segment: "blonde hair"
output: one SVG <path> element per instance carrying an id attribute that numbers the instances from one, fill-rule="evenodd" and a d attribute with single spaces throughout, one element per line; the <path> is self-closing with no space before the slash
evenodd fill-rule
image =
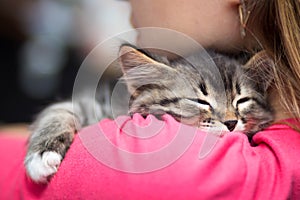
<path id="1" fill-rule="evenodd" d="M 292 115 L 292 117 L 300 119 L 300 0 L 252 0 L 248 2 L 247 8 L 251 11 L 248 26 L 249 32 L 253 34 L 261 46 L 275 62 L 273 69 L 274 81 L 274 85 L 280 98 L 280 101 L 284 109 Z"/>

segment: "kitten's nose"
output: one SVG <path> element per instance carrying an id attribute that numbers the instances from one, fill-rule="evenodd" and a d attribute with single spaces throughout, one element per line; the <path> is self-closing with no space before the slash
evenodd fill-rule
<path id="1" fill-rule="evenodd" d="M 224 123 L 227 127 L 229 131 L 233 131 L 236 126 L 236 125 L 238 121 L 236 120 L 227 120 L 229 121 L 225 121 Z"/>

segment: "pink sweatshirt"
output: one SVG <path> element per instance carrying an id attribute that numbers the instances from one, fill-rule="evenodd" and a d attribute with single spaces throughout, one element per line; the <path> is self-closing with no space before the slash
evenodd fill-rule
<path id="1" fill-rule="evenodd" d="M 190 199 L 277 199 L 300 199 L 300 134 L 285 125 L 274 125 L 262 132 L 257 133 L 254 138 L 255 146 L 250 146 L 246 136 L 240 133 L 228 133 L 221 138 L 211 134 L 207 134 L 191 127 L 180 124 L 167 114 L 160 122 L 151 115 L 144 119 L 137 114 L 132 119 L 123 115 L 114 121 L 107 119 L 84 129 L 77 135 L 58 171 L 47 186 L 35 184 L 27 178 L 22 164 L 25 152 L 25 139 L 12 139 L 0 133 L 0 199 L 110 199 L 114 200 L 123 199 Z M 292 124 L 294 120 L 289 120 Z"/>

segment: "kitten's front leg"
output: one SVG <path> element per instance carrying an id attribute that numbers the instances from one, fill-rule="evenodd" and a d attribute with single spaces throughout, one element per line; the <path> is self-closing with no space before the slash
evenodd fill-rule
<path id="1" fill-rule="evenodd" d="M 82 124 L 82 120 L 76 114 L 80 113 L 80 107 L 78 104 L 70 102 L 61 103 L 55 104 L 49 107 L 42 112 L 32 126 L 32 134 L 29 139 L 28 148 L 25 160 L 25 165 L 28 176 L 34 181 L 43 183 L 47 182 L 50 177 L 57 172 L 57 170 L 61 162 L 72 142 L 75 132 L 80 129 Z M 76 112 L 73 111 L 76 109 Z"/>

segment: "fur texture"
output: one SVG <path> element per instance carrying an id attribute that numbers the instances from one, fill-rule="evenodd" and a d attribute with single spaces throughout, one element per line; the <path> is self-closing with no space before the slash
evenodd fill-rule
<path id="1" fill-rule="evenodd" d="M 273 114 L 267 100 L 266 91 L 272 78 L 260 76 L 267 71 L 265 63 L 261 62 L 249 63 L 243 66 L 236 60 L 223 55 L 209 52 L 213 60 L 208 60 L 201 51 L 185 59 L 181 58 L 171 61 L 161 57 L 148 54 L 143 51 L 129 45 L 123 45 L 120 49 L 120 55 L 119 62 L 124 74 L 123 78 L 131 95 L 129 110 L 129 114 L 138 113 L 144 116 L 152 113 L 159 118 L 164 114 L 170 114 L 177 120 L 185 124 L 198 127 L 205 130 L 216 127 L 220 127 L 229 131 L 242 131 L 250 137 L 258 131 L 269 125 L 273 119 Z M 110 100 L 96 102 L 83 95 L 75 101 L 54 104 L 43 111 L 32 125 L 32 134 L 29 141 L 25 164 L 28 175 L 36 182 L 46 182 L 56 172 L 72 141 L 76 132 L 82 127 L 95 122 L 94 111 L 99 118 L 111 117 L 108 111 Z M 258 74 L 257 69 L 264 69 Z"/>

